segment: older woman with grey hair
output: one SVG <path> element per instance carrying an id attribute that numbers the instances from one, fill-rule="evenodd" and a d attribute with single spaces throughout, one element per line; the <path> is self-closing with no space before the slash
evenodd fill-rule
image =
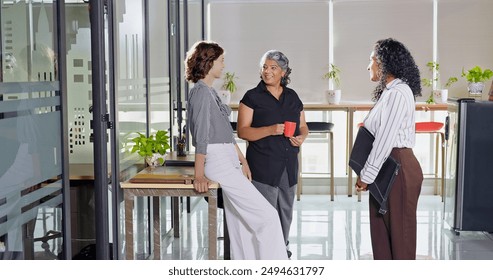
<path id="1" fill-rule="evenodd" d="M 286 245 L 290 244 L 288 240 L 290 227 L 292 220 L 293 207 L 298 174 L 298 158 L 299 148 L 304 141 L 308 134 L 308 130 L 303 109 L 303 104 L 295 91 L 287 86 L 290 81 L 289 76 L 291 72 L 288 59 L 282 52 L 275 50 L 270 50 L 263 55 L 260 61 L 260 76 L 261 80 L 256 87 L 247 91 L 240 102 L 237 128 L 239 137 L 248 141 L 246 156 L 252 175 L 252 182 L 268 201 L 277 209 L 281 223 Z M 296 126 L 294 136 L 288 137 L 284 135 L 284 125 L 286 121 L 295 122 Z M 288 256 L 292 255 L 287 246 Z"/>

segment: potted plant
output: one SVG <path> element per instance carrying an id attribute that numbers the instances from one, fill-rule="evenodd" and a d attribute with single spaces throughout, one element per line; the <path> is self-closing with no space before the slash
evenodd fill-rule
<path id="1" fill-rule="evenodd" d="M 468 82 L 468 90 L 471 95 L 481 95 L 484 88 L 484 82 L 489 79 L 493 76 L 493 71 L 489 69 L 482 69 L 478 66 L 474 66 L 474 67 L 468 70 L 467 73 L 462 68 L 462 74 L 461 76 L 465 78 Z"/>
<path id="2" fill-rule="evenodd" d="M 443 88 L 441 87 L 440 78 L 440 66 L 436 61 L 431 61 L 427 63 L 427 67 L 434 77 L 435 78 L 429 79 L 430 78 L 425 78 L 421 79 L 423 86 L 433 88 L 429 97 L 425 102 L 429 104 L 438 103 L 446 103 L 448 96 L 448 88 L 453 84 L 458 81 L 458 77 L 449 77 Z"/>
<path id="3" fill-rule="evenodd" d="M 435 101 L 440 101 L 440 103 L 446 103 L 448 98 L 448 88 L 454 83 L 458 81 L 458 78 L 456 77 L 450 77 L 447 81 L 443 88 L 435 90 L 434 92 L 435 96 Z"/>
<path id="4" fill-rule="evenodd" d="M 169 138 L 166 131 L 159 130 L 154 134 L 148 137 L 141 133 L 136 137 L 131 140 L 135 143 L 131 151 L 131 153 L 137 152 L 140 156 L 144 157 L 145 161 L 149 166 L 153 167 L 160 166 L 164 164 L 166 151 L 170 148 L 169 143 Z"/>
<path id="5" fill-rule="evenodd" d="M 329 66 L 329 71 L 327 72 L 323 75 L 323 79 L 327 80 L 332 81 L 332 84 L 329 84 L 330 88 L 327 92 L 329 99 L 329 103 L 334 104 L 339 104 L 341 98 L 340 81 L 340 75 L 341 71 L 339 67 L 338 68 L 335 64 L 331 63 Z M 334 88 L 335 85 L 335 90 Z"/>
<path id="6" fill-rule="evenodd" d="M 223 79 L 223 84 L 221 87 L 221 91 L 219 92 L 219 96 L 224 104 L 229 104 L 231 100 L 231 94 L 232 94 L 237 91 L 237 86 L 235 81 L 236 77 L 234 72 L 226 72 Z"/>

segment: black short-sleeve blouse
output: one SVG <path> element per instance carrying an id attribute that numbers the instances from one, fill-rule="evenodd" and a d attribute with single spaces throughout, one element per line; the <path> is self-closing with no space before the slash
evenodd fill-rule
<path id="1" fill-rule="evenodd" d="M 253 180 L 273 186 L 278 186 L 283 170 L 287 170 L 290 186 L 294 186 L 297 182 L 298 172 L 298 156 L 299 148 L 291 145 L 289 139 L 283 135 L 267 136 L 256 141 L 250 141 L 247 149 L 246 156 L 248 163 L 252 173 Z M 262 80 L 256 87 L 246 92 L 246 93 L 240 102 L 252 109 L 253 109 L 253 117 L 251 127 L 260 127 L 283 123 L 286 121 L 296 122 L 296 127 L 295 136 L 299 135 L 300 115 L 303 110 L 303 104 L 294 90 L 284 87 L 279 100 L 272 96 L 266 87 L 265 83 Z"/>

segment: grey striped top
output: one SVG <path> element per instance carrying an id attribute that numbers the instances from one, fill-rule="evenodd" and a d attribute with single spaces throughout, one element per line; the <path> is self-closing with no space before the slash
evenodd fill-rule
<path id="1" fill-rule="evenodd" d="M 364 125 L 375 137 L 372 150 L 365 165 L 360 174 L 360 177 L 363 182 L 369 184 L 373 183 L 380 169 L 387 158 L 390 154 L 393 148 L 413 148 L 415 144 L 415 98 L 409 86 L 399 79 L 395 79 L 387 84 L 380 98 L 364 120 Z"/>
<path id="2" fill-rule="evenodd" d="M 207 144 L 230 143 L 236 144 L 233 134 L 233 131 L 229 119 L 229 115 L 231 114 L 231 110 L 228 105 L 222 103 L 215 90 L 204 83 L 203 81 L 199 80 L 190 91 L 187 107 L 187 121 L 192 137 L 192 144 L 196 149 L 195 153 L 203 154 L 207 154 Z"/>

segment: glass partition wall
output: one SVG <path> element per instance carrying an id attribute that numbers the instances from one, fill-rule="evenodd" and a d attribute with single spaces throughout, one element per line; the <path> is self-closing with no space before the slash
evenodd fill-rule
<path id="1" fill-rule="evenodd" d="M 124 231 L 122 195 L 118 183 L 128 179 L 145 167 L 143 159 L 130 152 L 133 144 L 132 139 L 140 133 L 150 135 L 159 130 L 167 130 L 172 138 L 177 135 L 184 123 L 182 118 L 184 107 L 177 107 L 178 101 L 184 102 L 183 95 L 184 81 L 182 77 L 184 54 L 180 46 L 183 47 L 186 27 L 182 27 L 185 8 L 189 5 L 187 1 L 131 0 L 109 1 L 105 11 L 108 14 L 104 29 L 105 37 L 106 70 L 105 74 L 108 97 L 105 101 L 108 107 L 110 126 L 109 132 L 108 155 L 116 165 L 112 165 L 112 179 L 108 188 L 110 224 L 108 234 L 114 258 L 124 258 Z M 171 233 L 171 202 L 169 197 L 158 200 L 152 200 L 148 198 L 138 198 L 135 204 L 134 214 L 138 227 L 134 228 L 136 259 L 146 259 L 152 256 L 152 223 L 150 219 L 153 209 L 157 209 L 155 203 L 159 204 L 162 223 L 163 240 Z M 95 131 L 93 136 L 94 140 L 101 136 Z M 92 49 L 86 49 L 87 54 Z M 173 148 L 175 142 L 170 143 Z M 96 228 L 98 224 L 96 216 Z M 202 22 L 199 18 L 197 22 Z"/>
<path id="2" fill-rule="evenodd" d="M 93 77 L 93 54 L 96 45 L 91 43 L 90 1 L 35 1 L 1 1 L 0 28 L 1 43 L 0 134 L 2 145 L 2 160 L 0 164 L 0 259 L 39 259 L 80 258 L 82 250 L 94 254 L 93 248 L 109 245 L 101 243 L 96 232 L 102 228 L 111 246 L 110 258 L 116 259 L 123 258 L 124 239 L 122 198 L 118 183 L 126 180 L 145 167 L 143 159 L 131 153 L 132 139 L 138 133 L 151 134 L 159 130 L 173 131 L 179 113 L 172 114 L 170 109 L 173 102 L 169 89 L 184 88 L 184 81 L 179 73 L 185 55 L 180 46 L 180 57 L 170 54 L 170 29 L 179 28 L 183 21 L 170 25 L 170 1 L 144 0 L 107 1 L 103 10 L 103 21 L 97 32 L 104 33 L 103 61 L 102 79 Z M 139 226 L 135 246 L 138 259 L 146 259 L 151 253 L 152 239 L 149 220 L 153 206 L 149 199 L 137 200 L 135 211 Z M 118 175 L 106 178 L 107 202 L 107 225 L 100 226 L 97 215 L 99 194 L 94 192 L 95 182 L 105 176 L 94 171 L 95 160 L 107 161 L 109 173 Z M 94 129 L 94 106 L 93 81 L 104 84 L 101 98 L 108 125 L 107 134 Z M 170 198 L 160 200 L 163 236 L 169 234 L 171 227 Z M 106 134 L 107 144 L 104 150 L 108 160 L 94 152 L 94 142 L 104 138 L 101 134 Z M 178 1 L 173 10 L 183 13 L 188 1 Z M 175 73 L 175 81 L 170 78 L 170 71 Z M 169 63 L 172 56 L 176 64 Z M 175 38 L 185 38 L 183 33 Z"/>
<path id="3" fill-rule="evenodd" d="M 131 140 L 140 133 L 149 135 L 156 132 L 148 129 L 148 122 L 149 116 L 148 105 L 150 98 L 148 90 L 146 49 L 145 22 L 147 11 L 145 11 L 145 0 L 126 0 L 124 1 L 113 1 L 113 29 L 114 47 L 108 46 L 108 55 L 114 59 L 114 105 L 116 116 L 116 138 L 115 142 L 120 144 L 114 148 L 118 151 L 116 159 L 119 163 L 120 176 L 117 180 L 122 181 L 144 167 L 144 162 L 138 155 L 129 153 L 133 145 Z M 152 243 L 149 239 L 149 215 L 148 210 L 151 205 L 148 198 L 141 198 L 136 201 L 135 208 L 137 223 L 147 225 L 138 227 L 136 249 L 139 254 L 145 255 L 149 253 L 148 246 L 142 245 Z M 113 208 L 122 215 L 114 220 L 114 225 L 119 223 L 119 237 L 123 240 L 124 229 L 123 216 L 123 205 L 120 205 L 123 197 L 119 196 L 115 202 L 118 207 Z M 118 244 L 123 249 L 123 241 Z M 119 190 L 117 184 L 114 190 Z M 119 253 L 124 253 L 120 249 Z"/>
<path id="4" fill-rule="evenodd" d="M 143 167 L 143 160 L 130 153 L 131 147 L 131 140 L 137 133 L 152 134 L 159 130 L 167 130 L 170 137 L 172 150 L 174 150 L 178 139 L 186 129 L 185 125 L 186 95 L 188 88 L 185 82 L 183 63 L 189 42 L 188 30 L 193 27 L 193 40 L 202 39 L 202 1 L 193 1 L 128 0 L 124 1 L 114 1 L 115 45 L 113 54 L 115 58 L 115 102 L 118 132 L 119 153 L 120 181 L 126 180 Z M 134 228 L 136 259 L 145 259 L 151 257 L 153 240 L 150 218 L 154 209 L 160 209 L 162 240 L 171 238 L 171 201 L 169 197 L 156 200 L 141 198 L 136 200 L 134 212 L 138 227 Z M 120 212 L 119 222 L 123 225 L 121 200 L 117 200 L 120 206 L 113 208 Z M 119 244 L 119 254 L 123 253 L 123 240 Z M 123 231 L 120 225 L 120 240 L 122 240 Z M 154 207 L 155 202 L 159 204 L 159 208 Z M 194 17 L 190 18 L 189 13 L 193 13 Z"/>
<path id="5" fill-rule="evenodd" d="M 67 147 L 64 137 L 64 113 L 63 78 L 65 69 L 64 58 L 60 54 L 64 53 L 64 35 L 59 39 L 60 20 L 63 16 L 64 10 L 63 1 L 0 1 L 0 14 L 0 138 L 2 159 L 0 163 L 0 259 L 62 259 L 70 255 L 70 231 L 68 227 L 70 218 L 68 198 L 67 168 L 63 159 L 66 155 Z"/>

